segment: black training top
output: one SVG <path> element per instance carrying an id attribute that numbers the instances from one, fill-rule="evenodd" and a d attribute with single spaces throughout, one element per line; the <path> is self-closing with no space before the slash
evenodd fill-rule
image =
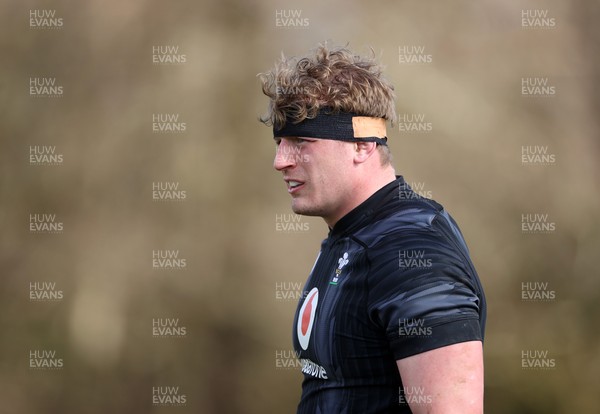
<path id="1" fill-rule="evenodd" d="M 418 389 L 404 389 L 398 371 L 396 360 L 456 343 L 483 339 L 486 315 L 486 303 L 482 287 L 459 228 L 442 206 L 413 192 L 402 177 L 398 177 L 345 216 L 337 223 L 323 242 L 298 306 L 293 329 L 293 344 L 302 364 L 304 379 L 298 413 L 329 414 L 411 413 L 407 403 L 429 403 L 431 398 Z"/>

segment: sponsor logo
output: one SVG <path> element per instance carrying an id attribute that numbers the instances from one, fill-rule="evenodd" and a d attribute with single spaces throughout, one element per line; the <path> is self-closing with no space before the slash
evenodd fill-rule
<path id="1" fill-rule="evenodd" d="M 302 367 L 302 373 L 321 379 L 328 379 L 327 373 L 324 367 L 315 363 L 309 359 L 301 359 Z"/>
<path id="2" fill-rule="evenodd" d="M 319 295 L 318 288 L 314 287 L 308 294 L 299 312 L 297 326 L 297 332 L 299 343 L 303 350 L 307 350 L 312 330 L 314 323 L 316 310 L 317 308 Z"/>

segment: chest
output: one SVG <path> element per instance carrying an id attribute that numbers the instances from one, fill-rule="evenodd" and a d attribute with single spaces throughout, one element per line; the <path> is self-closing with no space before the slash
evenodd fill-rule
<path id="1" fill-rule="evenodd" d="M 302 362 L 304 374 L 328 379 L 338 375 L 346 362 L 354 358 L 372 354 L 368 348 L 381 346 L 382 336 L 369 318 L 368 305 L 368 286 L 369 264 L 366 253 L 362 246 L 347 242 L 322 249 L 305 286 L 303 298 L 299 302 L 294 321 L 293 332 L 294 348 Z"/>

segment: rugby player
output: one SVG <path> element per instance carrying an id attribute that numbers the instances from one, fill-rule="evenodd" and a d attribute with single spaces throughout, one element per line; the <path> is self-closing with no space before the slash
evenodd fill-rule
<path id="1" fill-rule="evenodd" d="M 394 169 L 387 144 L 386 123 L 394 124 L 396 117 L 393 86 L 383 77 L 381 65 L 371 56 L 359 56 L 348 49 L 320 46 L 302 58 L 281 58 L 272 70 L 260 75 L 263 91 L 270 99 L 268 111 L 260 120 L 272 127 L 277 150 L 273 168 L 282 173 L 294 213 L 323 218 L 330 229 L 305 285 L 303 298 L 299 302 L 293 327 L 293 344 L 301 361 L 304 378 L 297 413 L 324 414 L 415 413 L 466 414 L 483 412 L 483 344 L 486 315 L 486 303 L 483 290 L 462 235 L 456 223 L 440 204 L 417 194 Z"/>

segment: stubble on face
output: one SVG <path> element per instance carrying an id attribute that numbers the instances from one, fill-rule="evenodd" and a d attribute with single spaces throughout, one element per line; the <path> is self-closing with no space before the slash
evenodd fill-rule
<path id="1" fill-rule="evenodd" d="M 327 221 L 328 217 L 335 216 L 336 212 L 342 208 L 348 191 L 345 184 L 350 177 L 347 177 L 348 167 L 352 162 L 349 144 L 344 142 L 328 140 L 319 140 L 318 142 L 314 142 L 310 152 L 310 161 L 296 170 L 298 174 L 306 176 L 306 187 L 296 196 L 292 195 L 292 210 L 297 214 L 309 216 L 320 216 Z"/>

